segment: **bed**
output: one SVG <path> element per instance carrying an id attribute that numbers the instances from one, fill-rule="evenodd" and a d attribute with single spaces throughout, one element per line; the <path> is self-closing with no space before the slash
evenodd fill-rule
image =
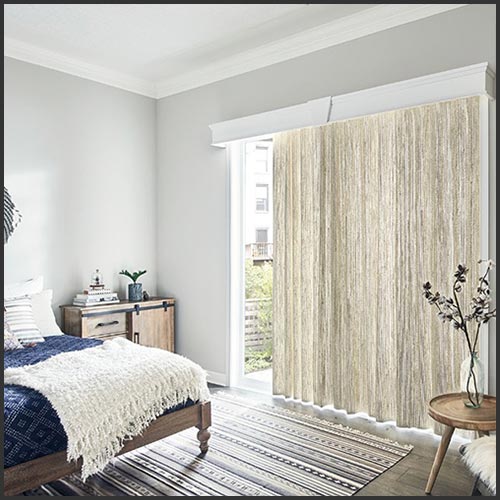
<path id="1" fill-rule="evenodd" d="M 5 385 L 4 390 L 4 495 L 13 496 L 40 485 L 60 478 L 79 470 L 81 466 L 81 461 L 67 462 L 67 436 L 58 416 L 51 404 L 41 393 L 33 389 L 19 385 Z M 197 427 L 201 453 L 207 453 L 210 435 L 211 415 L 210 402 L 188 401 L 167 409 L 161 416 L 157 418 L 139 435 L 127 441 L 119 453 L 122 454 L 191 427 Z M 58 354 L 88 349 L 102 344 L 101 340 L 76 338 L 71 336 L 62 336 L 46 337 L 44 342 L 32 347 L 6 352 L 4 358 L 4 368 L 14 368 L 37 364 Z"/>

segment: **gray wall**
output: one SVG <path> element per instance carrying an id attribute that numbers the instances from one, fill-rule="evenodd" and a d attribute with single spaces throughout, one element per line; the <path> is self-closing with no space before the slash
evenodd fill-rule
<path id="1" fill-rule="evenodd" d="M 340 94 L 485 61 L 496 69 L 495 37 L 496 33 L 496 7 L 492 5 L 473 5 L 396 28 L 262 69 L 163 99 L 159 102 L 157 135 L 158 161 L 158 272 L 159 292 L 173 294 L 178 300 L 177 333 L 180 352 L 200 363 L 208 370 L 220 373 L 227 372 L 228 264 L 228 174 L 224 151 L 211 147 L 208 124 L 300 103 L 318 97 Z M 495 358 L 492 350 L 491 391 L 495 393 Z M 494 240 L 496 220 L 493 215 L 491 222 L 492 245 L 491 256 L 495 258 Z M 495 192 L 492 191 L 492 215 L 496 208 Z M 494 122 L 495 105 L 491 107 Z"/>
<path id="2" fill-rule="evenodd" d="M 151 99 L 79 78 L 8 58 L 4 58 L 5 139 L 5 167 L 4 182 L 24 217 L 4 250 L 5 283 L 44 275 L 46 287 L 54 289 L 54 304 L 68 303 L 73 295 L 89 283 L 91 273 L 97 266 L 101 269 L 106 284 L 125 295 L 127 279 L 116 275 L 121 268 L 144 268 L 148 271 L 143 280 L 144 287 L 153 292 L 156 288 L 155 154 L 156 102 Z"/>

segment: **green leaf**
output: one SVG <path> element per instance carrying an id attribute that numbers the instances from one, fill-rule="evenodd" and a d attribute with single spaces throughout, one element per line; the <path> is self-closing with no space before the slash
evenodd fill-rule
<path id="1" fill-rule="evenodd" d="M 123 270 L 118 273 L 121 275 L 123 275 L 129 278 L 135 283 L 136 283 L 138 278 L 143 275 L 148 271 L 144 270 L 141 270 L 131 273 L 127 270 Z"/>

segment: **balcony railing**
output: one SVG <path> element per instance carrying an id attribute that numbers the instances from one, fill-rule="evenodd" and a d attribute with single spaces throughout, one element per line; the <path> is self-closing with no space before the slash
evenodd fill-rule
<path id="1" fill-rule="evenodd" d="M 272 260 L 273 256 L 273 243 L 252 243 L 245 246 L 245 250 L 246 258 L 251 258 L 254 260 Z"/>

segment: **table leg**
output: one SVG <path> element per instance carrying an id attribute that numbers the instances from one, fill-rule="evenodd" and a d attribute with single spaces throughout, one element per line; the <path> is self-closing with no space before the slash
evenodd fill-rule
<path id="1" fill-rule="evenodd" d="M 455 429 L 454 427 L 446 426 L 439 446 L 434 460 L 428 481 L 425 490 L 426 495 L 431 493 L 431 492 L 445 456 Z"/>

